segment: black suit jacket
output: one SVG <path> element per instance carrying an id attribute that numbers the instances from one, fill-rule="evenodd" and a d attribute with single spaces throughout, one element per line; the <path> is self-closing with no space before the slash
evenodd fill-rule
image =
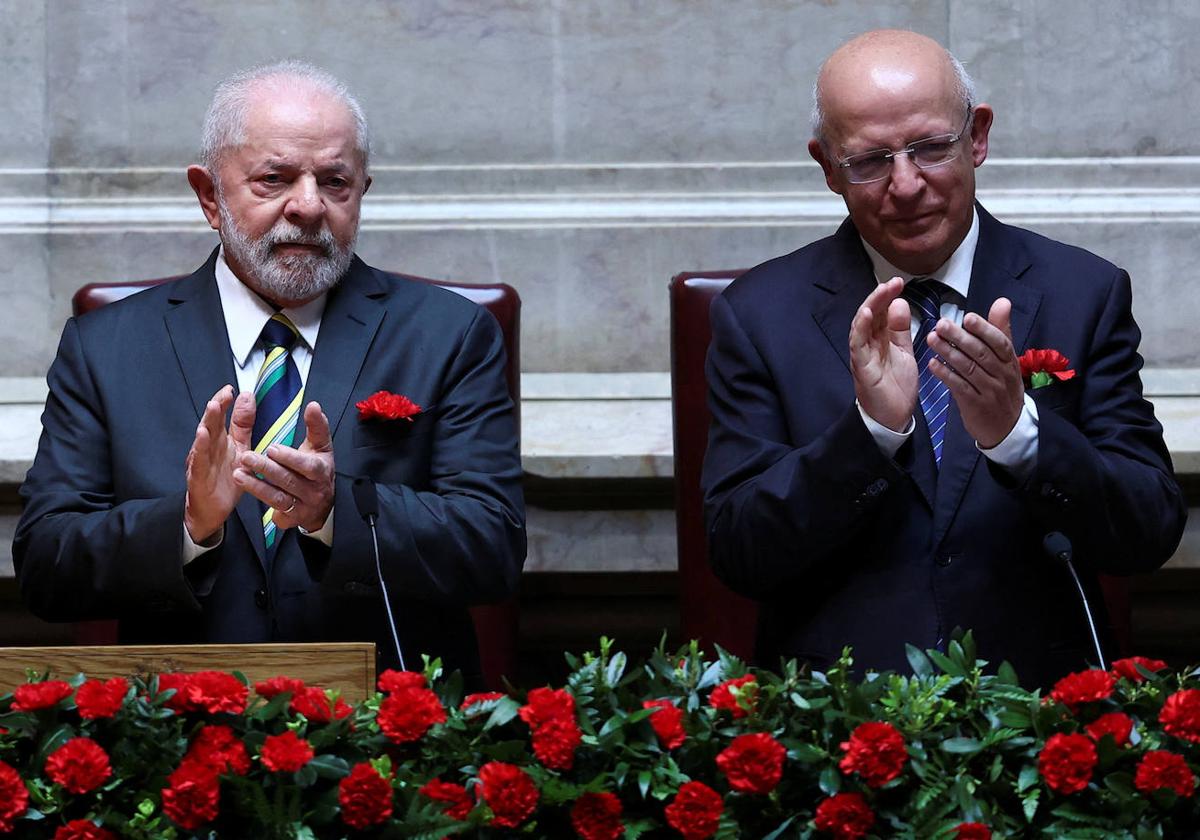
<path id="1" fill-rule="evenodd" d="M 185 459 L 206 402 L 225 383 L 237 383 L 214 273 L 216 252 L 198 272 L 68 321 L 48 377 L 49 393 L 37 457 L 20 491 L 26 503 L 13 545 L 22 595 L 35 613 L 52 621 L 119 617 L 123 641 L 232 642 L 331 640 L 375 640 L 388 666 L 392 647 L 375 572 L 370 533 L 356 511 L 349 487 L 354 476 L 370 476 L 378 484 L 380 552 L 408 664 L 418 668 L 420 652 L 434 654 L 471 676 L 480 670 L 468 605 L 501 599 L 513 591 L 525 557 L 524 511 L 514 409 L 505 386 L 502 335 L 491 314 L 452 292 L 380 272 L 355 259 L 346 277 L 328 297 L 304 395 L 320 404 L 331 422 L 337 472 L 332 549 L 289 529 L 267 570 L 258 502 L 247 493 L 226 525 L 223 544 L 184 567 L 181 562 Z M 361 422 L 354 404 L 380 389 L 405 395 L 425 409 L 413 421 Z"/>
<path id="2" fill-rule="evenodd" d="M 1000 223 L 978 207 L 980 230 L 966 309 L 984 315 L 998 296 L 1013 300 L 1013 338 L 1018 354 L 1029 348 L 1056 348 L 1070 359 L 1077 377 L 1032 392 L 1039 410 L 1039 456 L 1031 479 L 1019 486 L 978 452 L 952 402 L 939 472 L 919 411 L 916 432 L 892 460 L 882 455 L 856 409 L 848 356 L 849 321 L 876 282 L 857 231 L 848 220 L 835 235 L 755 268 L 733 283 L 712 306 L 713 337 L 707 365 L 713 421 L 702 479 L 713 568 L 732 588 L 762 601 L 757 654 L 766 665 L 781 655 L 799 656 L 822 668 L 851 644 L 859 667 L 907 669 L 904 642 L 926 649 L 942 643 L 954 628 L 974 629 L 982 657 L 1010 661 L 1024 680 L 1042 685 L 1096 657 L 1067 571 L 1045 557 L 1040 544 L 1048 530 L 1069 536 L 1095 606 L 1101 605 L 1095 572 L 1130 573 L 1155 569 L 1171 555 L 1181 536 L 1186 512 L 1152 407 L 1141 397 L 1139 330 L 1132 317 L 1128 274 L 1088 252 Z"/>

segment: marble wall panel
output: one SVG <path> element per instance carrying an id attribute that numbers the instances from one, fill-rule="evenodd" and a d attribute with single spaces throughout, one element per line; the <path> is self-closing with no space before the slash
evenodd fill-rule
<path id="1" fill-rule="evenodd" d="M 527 512 L 528 554 L 524 569 L 526 573 L 551 572 L 663 572 L 677 570 L 676 536 L 674 512 L 667 510 L 625 511 L 553 511 L 532 507 Z"/>
<path id="2" fill-rule="evenodd" d="M 0 350 L 0 375 L 43 376 L 54 353 L 62 323 L 57 314 L 61 307 L 54 299 L 48 280 L 46 236 L 39 234 L 0 236 L 4 257 L 0 262 Z"/>
<path id="3" fill-rule="evenodd" d="M 997 110 L 992 153 L 1005 156 L 1195 155 L 1200 151 L 1194 116 L 1200 106 L 1200 54 L 1193 48 L 1200 31 L 1200 5 L 1190 0 L 1147 0 L 1135 4 L 1118 0 L 1071 0 L 1053 3 L 1042 0 L 999 0 L 987 3 L 950 0 L 948 43 L 976 78 L 982 94 Z"/>
<path id="4" fill-rule="evenodd" d="M 46 163 L 45 103 L 46 67 L 45 35 L 46 27 L 44 3 L 36 0 L 0 0 L 0 104 L 0 167 L 44 167 Z"/>

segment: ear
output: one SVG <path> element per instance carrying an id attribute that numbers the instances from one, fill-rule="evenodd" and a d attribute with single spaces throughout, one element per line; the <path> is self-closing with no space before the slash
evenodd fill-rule
<path id="1" fill-rule="evenodd" d="M 989 146 L 989 134 L 993 121 L 994 113 L 989 104 L 981 103 L 974 110 L 971 128 L 971 142 L 973 163 L 975 167 L 979 167 L 986 159 Z"/>
<path id="2" fill-rule="evenodd" d="M 832 161 L 826 154 L 821 144 L 814 138 L 809 141 L 808 148 L 810 155 L 822 168 L 828 188 L 836 194 L 842 195 L 844 188 L 838 176 L 837 168 Z"/>
<path id="3" fill-rule="evenodd" d="M 189 184 L 197 196 L 202 210 L 212 229 L 220 231 L 220 219 L 216 196 L 216 185 L 212 174 L 204 167 L 197 165 L 192 165 L 187 168 L 187 177 Z"/>
<path id="4" fill-rule="evenodd" d="M 362 193 L 364 196 L 369 189 L 373 181 L 373 179 L 368 175 L 365 179 Z"/>

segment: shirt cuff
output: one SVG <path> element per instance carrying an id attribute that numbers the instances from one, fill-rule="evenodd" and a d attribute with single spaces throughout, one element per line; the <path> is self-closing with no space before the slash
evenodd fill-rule
<path id="1" fill-rule="evenodd" d="M 332 548 L 333 537 L 334 509 L 332 507 L 325 522 L 319 529 L 312 531 L 308 531 L 301 526 L 297 526 L 300 534 L 320 542 L 328 547 Z"/>
<path id="2" fill-rule="evenodd" d="M 908 440 L 915 428 L 915 421 L 911 416 L 904 431 L 897 432 L 879 423 L 869 416 L 856 399 L 856 405 L 866 427 L 882 453 L 889 458 L 893 458 L 902 445 Z"/>
<path id="3" fill-rule="evenodd" d="M 994 447 L 987 449 L 975 445 L 983 455 L 997 465 L 1006 469 L 1022 484 L 1031 477 L 1036 464 L 1038 451 L 1038 428 L 1039 418 L 1036 404 L 1030 395 L 1026 392 L 1022 410 L 1014 427 L 1004 439 Z"/>
<path id="4" fill-rule="evenodd" d="M 200 545 L 193 541 L 187 529 L 186 524 L 182 528 L 183 535 L 182 548 L 182 561 L 185 566 L 204 554 L 220 546 L 223 542 L 224 524 L 217 533 L 217 540 L 210 545 Z"/>

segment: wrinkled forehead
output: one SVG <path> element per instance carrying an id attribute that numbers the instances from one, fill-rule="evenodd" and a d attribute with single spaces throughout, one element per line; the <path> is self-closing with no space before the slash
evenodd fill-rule
<path id="1" fill-rule="evenodd" d="M 931 120 L 948 124 L 933 126 L 938 130 L 956 130 L 963 116 L 955 77 L 948 62 L 913 61 L 896 56 L 896 60 L 879 60 L 852 65 L 847 62 L 827 68 L 820 81 L 827 139 L 836 143 L 868 126 L 884 131 L 890 126 L 901 132 L 911 128 L 920 131 L 920 124 Z"/>
<path id="2" fill-rule="evenodd" d="M 362 165 L 361 151 L 358 147 L 357 124 L 349 107 L 337 97 L 321 89 L 290 80 L 276 81 L 268 79 L 256 86 L 247 98 L 240 141 L 243 148 L 263 150 L 282 145 L 301 148 L 324 157 L 337 157 L 357 167 Z"/>

